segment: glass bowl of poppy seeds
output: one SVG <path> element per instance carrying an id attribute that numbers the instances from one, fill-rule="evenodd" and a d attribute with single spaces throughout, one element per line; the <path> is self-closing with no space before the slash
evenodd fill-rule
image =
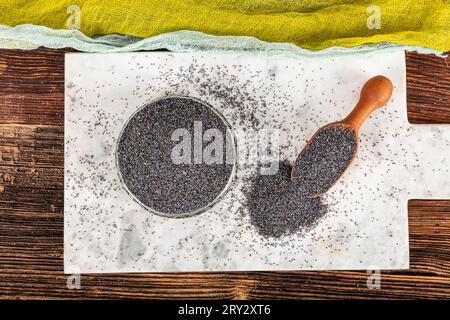
<path id="1" fill-rule="evenodd" d="M 174 218 L 185 218 L 199 214 L 213 207 L 227 192 L 235 175 L 237 158 L 236 154 L 237 144 L 230 125 L 223 115 L 210 105 L 198 99 L 185 96 L 169 96 L 146 103 L 132 114 L 121 130 L 116 147 L 116 166 L 122 186 L 134 200 L 149 212 L 160 216 Z"/>

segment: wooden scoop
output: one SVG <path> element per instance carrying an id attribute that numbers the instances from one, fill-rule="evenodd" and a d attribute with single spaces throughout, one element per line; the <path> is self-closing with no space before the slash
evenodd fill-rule
<path id="1" fill-rule="evenodd" d="M 306 145 L 292 164 L 291 179 L 301 181 L 307 185 L 305 189 L 309 189 L 308 197 L 317 197 L 322 195 L 326 192 L 338 181 L 355 157 L 359 142 L 358 132 L 361 126 L 370 114 L 374 111 L 387 103 L 392 94 L 393 86 L 390 80 L 383 76 L 379 75 L 368 80 L 361 89 L 360 97 L 358 102 L 350 114 L 344 119 L 340 121 L 328 124 L 320 128 L 309 140 Z"/>

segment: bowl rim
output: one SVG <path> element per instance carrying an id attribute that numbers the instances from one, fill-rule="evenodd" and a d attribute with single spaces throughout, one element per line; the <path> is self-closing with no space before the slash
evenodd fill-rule
<path id="1" fill-rule="evenodd" d="M 198 98 L 184 95 L 170 95 L 154 99 L 150 99 L 145 102 L 132 113 L 124 123 L 117 138 L 117 140 L 114 152 L 116 171 L 122 186 L 128 194 L 133 200 L 147 211 L 151 213 L 162 217 L 179 219 L 177 218 L 186 218 L 196 216 L 209 210 L 223 198 L 230 188 L 235 177 L 237 169 L 237 140 L 231 125 L 222 113 L 208 103 Z M 228 179 L 228 181 L 220 193 L 210 202 L 206 205 L 195 210 L 183 213 L 168 213 L 159 211 L 142 203 L 128 188 L 122 176 L 122 173 L 120 169 L 118 153 L 119 144 L 125 129 L 129 123 L 136 115 L 138 113 L 151 104 L 164 100 L 173 98 L 193 100 L 200 103 L 200 104 L 214 112 L 225 125 L 227 128 L 227 134 L 230 134 L 232 141 L 232 147 L 233 157 L 232 170 Z"/>

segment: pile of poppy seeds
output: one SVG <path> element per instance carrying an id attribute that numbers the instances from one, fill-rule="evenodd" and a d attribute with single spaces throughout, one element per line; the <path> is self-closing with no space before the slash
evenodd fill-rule
<path id="1" fill-rule="evenodd" d="M 308 195 L 313 196 L 317 196 L 326 192 L 339 178 L 345 170 L 351 161 L 357 149 L 357 139 L 354 130 L 348 126 L 338 124 L 325 127 L 319 130 L 295 161 L 292 172 L 292 177 L 300 183 L 307 186 Z"/>
<path id="2" fill-rule="evenodd" d="M 117 162 L 121 178 L 127 189 L 144 207 L 149 208 L 165 216 L 180 217 L 189 215 L 209 205 L 220 197 L 232 177 L 233 172 L 234 156 L 232 152 L 232 159 L 227 159 L 227 152 L 222 152 L 222 159 L 216 163 L 206 163 L 202 160 L 195 162 L 194 155 L 194 134 L 195 122 L 201 122 L 202 151 L 210 142 L 202 138 L 207 129 L 218 129 L 229 149 L 230 133 L 228 126 L 221 117 L 208 106 L 198 100 L 185 97 L 169 97 L 152 102 L 139 109 L 128 121 L 123 129 L 118 142 L 117 151 Z M 180 163 L 174 162 L 172 153 L 175 146 L 180 144 L 181 139 L 173 139 L 173 133 L 181 129 L 189 133 L 190 143 L 189 153 L 187 161 Z"/>
<path id="3" fill-rule="evenodd" d="M 276 238 L 286 235 L 293 234 L 302 230 L 307 230 L 315 226 L 316 222 L 327 213 L 328 207 L 324 201 L 320 198 L 310 198 L 306 196 L 309 192 L 307 184 L 291 180 L 291 166 L 289 161 L 281 161 L 279 164 L 279 171 L 274 175 L 266 175 L 258 174 L 255 178 L 246 192 L 247 202 L 251 222 L 263 236 Z"/>

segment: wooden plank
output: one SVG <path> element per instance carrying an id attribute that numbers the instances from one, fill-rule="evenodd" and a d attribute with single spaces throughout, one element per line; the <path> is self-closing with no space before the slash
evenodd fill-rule
<path id="1" fill-rule="evenodd" d="M 63 127 L 56 126 L 14 125 L 9 124 L 0 126 L 0 209 L 12 209 L 17 211 L 38 212 L 58 212 L 62 213 L 63 209 L 64 154 Z"/>
<path id="2" fill-rule="evenodd" d="M 0 95 L 7 94 L 13 94 L 27 99 L 28 94 L 59 94 L 64 93 L 64 53 L 70 50 L 57 50 L 42 48 L 41 49 L 28 51 L 20 50 L 0 50 L 0 82 Z"/>
<path id="3" fill-rule="evenodd" d="M 414 200 L 409 202 L 411 269 L 406 271 L 381 271 L 381 289 L 368 289 L 366 283 L 369 275 L 366 271 L 284 272 L 264 272 L 153 274 L 81 275 L 81 290 L 68 289 L 66 283 L 68 276 L 63 274 L 63 167 L 64 163 L 63 138 L 63 79 L 64 50 L 39 49 L 31 51 L 9 50 L 0 50 L 0 299 L 17 298 L 172 298 L 294 298 L 450 298 L 450 200 L 434 201 Z M 445 60 L 432 56 L 407 53 L 408 116 L 413 123 L 450 123 L 450 70 Z"/>
<path id="4" fill-rule="evenodd" d="M 57 93 L 48 93 L 8 94 L 10 93 L 0 94 L 0 123 L 5 124 L 24 124 L 45 125 L 64 126 L 64 95 L 61 91 Z"/>
<path id="5" fill-rule="evenodd" d="M 441 58 L 430 55 L 421 55 L 413 53 L 406 54 L 407 87 L 408 117 L 411 123 L 450 123 L 450 68 L 449 66 L 450 58 Z"/>

